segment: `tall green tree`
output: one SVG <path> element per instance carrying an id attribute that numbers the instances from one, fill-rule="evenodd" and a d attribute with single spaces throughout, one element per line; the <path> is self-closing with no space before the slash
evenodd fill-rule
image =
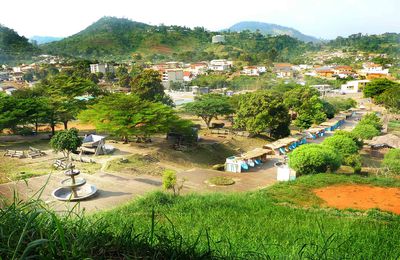
<path id="1" fill-rule="evenodd" d="M 75 119 L 79 112 L 85 108 L 87 104 L 87 101 L 80 99 L 80 96 L 88 95 L 94 98 L 103 94 L 100 88 L 90 80 L 73 76 L 69 76 L 65 74 L 60 74 L 42 81 L 42 82 L 35 87 L 42 93 L 43 97 L 47 99 L 48 109 L 52 111 L 48 119 L 54 135 L 54 130 L 56 122 L 61 122 L 64 124 L 64 128 L 67 129 L 69 121 Z"/>
<path id="2" fill-rule="evenodd" d="M 287 107 L 292 111 L 297 112 L 297 117 L 294 123 L 298 128 L 304 129 L 308 128 L 313 124 L 317 124 L 321 123 L 325 121 L 327 117 L 324 111 L 324 105 L 322 101 L 319 97 L 319 92 L 314 88 L 307 86 L 297 86 L 297 87 L 289 91 L 284 94 L 284 102 Z"/>
<path id="3" fill-rule="evenodd" d="M 132 93 L 138 95 L 142 99 L 150 101 L 160 102 L 169 105 L 173 105 L 173 102 L 169 96 L 165 94 L 164 90 L 164 86 L 162 85 L 161 76 L 157 71 L 151 70 L 145 70 L 139 74 L 132 80 L 131 85 L 131 89 Z"/>
<path id="4" fill-rule="evenodd" d="M 50 144 L 54 151 L 59 152 L 59 151 L 63 152 L 65 158 L 69 159 L 69 157 L 70 153 L 76 151 L 82 144 L 82 138 L 80 138 L 78 134 L 78 130 L 76 128 L 72 128 L 68 130 L 63 130 L 58 132 L 54 135 L 50 141 Z"/>
<path id="5" fill-rule="evenodd" d="M 378 79 L 373 79 L 372 81 L 367 83 L 363 90 L 364 97 L 369 97 L 374 98 L 385 92 L 386 90 L 391 89 L 398 86 L 398 84 L 385 78 L 376 78 Z"/>
<path id="6" fill-rule="evenodd" d="M 194 102 L 185 104 L 183 108 L 186 112 L 197 116 L 201 118 L 205 123 L 208 129 L 210 127 L 211 121 L 219 116 L 229 115 L 234 112 L 228 97 L 217 94 L 205 94 L 196 99 Z"/>
<path id="7" fill-rule="evenodd" d="M 102 98 L 98 103 L 89 106 L 89 109 L 82 111 L 79 117 L 82 121 L 92 123 L 96 126 L 96 130 L 109 133 L 122 138 L 127 142 L 130 136 L 136 136 L 138 141 L 143 141 L 150 140 L 151 135 L 159 133 L 165 133 L 169 131 L 179 119 L 175 112 L 172 108 L 161 103 L 156 103 L 141 99 L 139 96 L 131 94 L 130 95 L 120 94 L 113 94 Z"/>
<path id="8" fill-rule="evenodd" d="M 265 91 L 259 91 L 253 93 L 242 95 L 239 101 L 238 109 L 234 119 L 234 128 L 244 129 L 254 134 L 259 134 L 268 131 L 272 137 L 283 137 L 290 134 L 289 126 L 290 124 L 290 117 L 288 109 L 283 103 L 282 96 L 276 93 Z"/>

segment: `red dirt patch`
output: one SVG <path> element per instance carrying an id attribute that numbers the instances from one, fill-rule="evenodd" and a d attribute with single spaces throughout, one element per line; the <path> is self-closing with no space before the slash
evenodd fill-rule
<path id="1" fill-rule="evenodd" d="M 361 185 L 345 185 L 341 186 L 332 186 L 314 190 L 314 193 L 319 197 L 325 201 L 328 206 L 340 209 L 345 209 L 349 208 L 367 210 L 365 209 L 377 208 L 395 213 L 400 215 L 400 188 L 389 188 Z"/>

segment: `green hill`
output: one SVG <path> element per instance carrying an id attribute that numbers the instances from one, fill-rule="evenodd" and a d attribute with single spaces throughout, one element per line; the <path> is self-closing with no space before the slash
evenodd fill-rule
<path id="1" fill-rule="evenodd" d="M 63 40 L 46 44 L 41 46 L 45 52 L 76 57 L 106 60 L 124 60 L 132 58 L 155 61 L 167 60 L 171 59 L 185 61 L 191 61 L 208 60 L 218 58 L 226 58 L 251 62 L 257 62 L 272 56 L 276 61 L 286 61 L 311 46 L 286 35 L 278 36 L 267 36 L 255 33 L 241 32 L 242 33 L 230 32 L 224 33 L 227 41 L 224 45 L 211 45 L 211 38 L 218 32 L 210 32 L 201 27 L 197 27 L 193 29 L 177 26 L 153 26 L 124 19 L 112 17 L 104 17 L 82 31 Z M 271 51 L 279 54 L 271 54 Z"/>
<path id="2" fill-rule="evenodd" d="M 226 30 L 233 32 L 239 32 L 243 31 L 248 30 L 252 32 L 259 32 L 265 35 L 288 35 L 299 40 L 306 42 L 320 42 L 320 40 L 315 37 L 304 34 L 292 28 L 279 25 L 275 24 L 259 22 L 249 21 L 240 22 L 235 24 Z"/>
<path id="3" fill-rule="evenodd" d="M 39 49 L 30 43 L 29 44 L 28 39 L 22 36 L 18 35 L 18 33 L 13 30 L 2 25 L 0 25 L 0 63 L 4 63 L 19 60 L 31 59 L 33 55 L 39 54 Z"/>
<path id="4" fill-rule="evenodd" d="M 400 33 L 386 33 L 379 35 L 364 35 L 359 33 L 357 34 L 353 34 L 346 38 L 342 37 L 337 37 L 336 39 L 329 42 L 328 46 L 335 48 L 343 48 L 351 50 L 349 51 L 357 50 L 369 52 L 381 53 L 385 53 L 390 54 L 396 56 L 400 56 Z"/>

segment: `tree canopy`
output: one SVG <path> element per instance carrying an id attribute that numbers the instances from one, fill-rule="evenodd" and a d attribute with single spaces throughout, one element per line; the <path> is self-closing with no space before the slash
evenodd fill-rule
<path id="1" fill-rule="evenodd" d="M 128 95 L 124 94 L 114 94 L 104 97 L 96 104 L 89 106 L 89 109 L 82 111 L 79 117 L 82 121 L 92 123 L 96 126 L 96 130 L 102 132 L 107 132 L 111 134 L 123 138 L 126 142 L 130 136 L 136 136 L 138 141 L 148 140 L 151 135 L 159 133 L 166 133 L 179 119 L 175 112 L 172 108 L 161 103 L 156 103 L 140 99 L 139 96 L 132 94 Z"/>
<path id="2" fill-rule="evenodd" d="M 274 92 L 262 91 L 258 91 L 256 92 L 242 95 L 238 103 L 238 108 L 234 120 L 234 128 L 244 129 L 254 134 L 259 134 L 267 131 L 274 137 L 283 137 L 290 134 L 289 126 L 290 124 L 290 118 L 287 107 L 283 103 L 282 96 Z"/>
<path id="3" fill-rule="evenodd" d="M 159 102 L 169 105 L 174 105 L 171 99 L 164 91 L 164 87 L 162 84 L 161 77 L 158 71 L 151 70 L 145 70 L 139 74 L 135 77 L 131 83 L 131 91 L 142 99 L 150 101 Z"/>
<path id="4" fill-rule="evenodd" d="M 202 118 L 208 128 L 210 127 L 211 121 L 219 116 L 229 115 L 234 112 L 231 104 L 228 97 L 217 94 L 206 94 L 197 98 L 194 102 L 188 103 L 183 106 L 184 111 Z"/>
<path id="5" fill-rule="evenodd" d="M 59 152 L 59 151 L 63 152 L 65 158 L 69 158 L 70 153 L 76 151 L 82 144 L 82 138 L 80 138 L 78 134 L 78 130 L 74 128 L 72 128 L 68 130 L 63 130 L 58 132 L 54 135 L 50 141 L 50 144 L 54 151 Z"/>
<path id="6" fill-rule="evenodd" d="M 289 166 L 296 171 L 299 175 L 308 174 L 314 174 L 327 172 L 328 170 L 334 172 L 340 167 L 342 158 L 334 149 L 328 146 L 317 144 L 307 144 L 297 148 L 293 152 L 289 154 Z"/>

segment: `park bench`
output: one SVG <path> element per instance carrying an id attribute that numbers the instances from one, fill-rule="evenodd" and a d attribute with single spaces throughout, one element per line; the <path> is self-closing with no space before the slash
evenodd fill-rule
<path id="1" fill-rule="evenodd" d="M 57 169 L 59 169 L 59 168 L 64 170 L 70 168 L 70 166 L 65 159 L 58 159 L 54 162 L 53 166 Z"/>
<path id="2" fill-rule="evenodd" d="M 5 152 L 4 156 L 13 157 L 11 158 L 15 157 L 20 158 L 20 159 L 25 157 L 24 151 L 12 150 L 6 150 L 6 154 Z"/>
<path id="3" fill-rule="evenodd" d="M 29 149 L 27 153 L 29 158 L 35 159 L 33 158 L 39 157 L 45 155 L 45 153 L 38 149 L 31 147 L 29 147 Z"/>

